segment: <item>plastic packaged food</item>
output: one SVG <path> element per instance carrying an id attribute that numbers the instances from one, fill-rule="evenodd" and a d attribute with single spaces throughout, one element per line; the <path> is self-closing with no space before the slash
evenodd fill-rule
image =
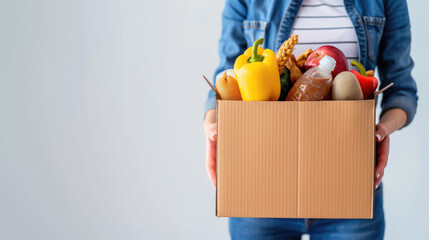
<path id="1" fill-rule="evenodd" d="M 326 55 L 320 60 L 319 65 L 308 70 L 302 75 L 298 79 L 289 92 L 286 99 L 288 101 L 313 101 L 326 100 L 329 95 L 332 85 L 332 76 L 331 72 L 335 69 L 336 61 L 331 57 Z"/>

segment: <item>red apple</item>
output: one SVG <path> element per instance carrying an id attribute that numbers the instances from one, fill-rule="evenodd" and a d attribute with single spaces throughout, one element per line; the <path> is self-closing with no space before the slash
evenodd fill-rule
<path id="1" fill-rule="evenodd" d="M 318 48 L 311 53 L 308 57 L 305 63 L 305 69 L 307 70 L 311 68 L 319 65 L 319 61 L 326 55 L 327 55 L 333 58 L 336 62 L 336 66 L 334 70 L 332 72 L 332 76 L 334 80 L 335 76 L 341 72 L 349 70 L 348 63 L 346 58 L 343 52 L 337 48 L 333 46 L 327 45 L 325 45 Z"/>

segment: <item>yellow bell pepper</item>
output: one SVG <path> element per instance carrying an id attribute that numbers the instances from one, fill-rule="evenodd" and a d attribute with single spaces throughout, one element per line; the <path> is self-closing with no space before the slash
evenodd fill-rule
<path id="1" fill-rule="evenodd" d="M 254 46 L 249 48 L 241 55 L 236 60 L 234 66 L 234 70 L 243 101 L 277 101 L 279 98 L 281 90 L 280 75 L 278 69 L 275 52 L 269 49 L 264 49 L 258 45 L 262 44 L 265 39 L 262 38 L 255 41 Z"/>

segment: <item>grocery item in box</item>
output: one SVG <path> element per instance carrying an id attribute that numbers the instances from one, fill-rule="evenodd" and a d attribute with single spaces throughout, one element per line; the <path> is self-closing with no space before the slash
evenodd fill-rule
<path id="1" fill-rule="evenodd" d="M 297 81 L 289 92 L 286 101 L 312 101 L 325 100 L 329 95 L 332 84 L 332 77 L 331 73 L 334 69 L 336 64 L 335 60 L 331 57 L 326 55 L 326 56 L 322 58 L 319 65 L 308 70 L 304 74 L 299 77 Z"/>

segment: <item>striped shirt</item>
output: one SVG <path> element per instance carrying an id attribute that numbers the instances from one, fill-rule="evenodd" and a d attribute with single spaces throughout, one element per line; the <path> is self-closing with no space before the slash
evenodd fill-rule
<path id="1" fill-rule="evenodd" d="M 323 45 L 331 45 L 336 47 L 344 53 L 349 63 L 349 68 L 351 68 L 350 62 L 359 58 L 357 34 L 344 6 L 344 2 L 341 0 L 303 0 L 292 27 L 291 35 L 298 34 L 298 43 L 295 47 L 294 53 L 297 58 L 301 53 L 310 48 L 314 50 Z"/>

